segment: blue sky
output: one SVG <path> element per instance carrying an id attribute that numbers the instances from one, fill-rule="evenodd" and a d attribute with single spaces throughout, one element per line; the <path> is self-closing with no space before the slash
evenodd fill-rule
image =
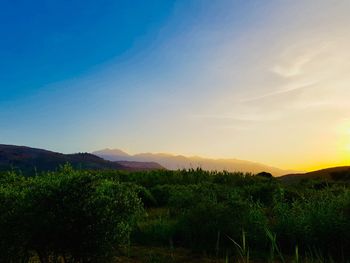
<path id="1" fill-rule="evenodd" d="M 25 96 L 32 93 L 48 84 L 80 76 L 98 65 L 123 54 L 132 47 L 139 37 L 146 36 L 144 41 L 148 42 L 155 37 L 154 33 L 170 14 L 174 5 L 172 1 L 113 1 L 5 1 L 1 1 L 0 32 L 2 37 L 1 46 L 1 69 L 4 76 L 2 83 L 7 96 L 1 97 L 2 100 Z"/>
<path id="2" fill-rule="evenodd" d="M 232 157 L 263 162 L 284 168 L 307 169 L 316 157 L 319 161 L 318 166 L 347 163 L 350 155 L 350 118 L 347 100 L 350 96 L 347 73 L 349 69 L 349 18 L 350 4 L 344 1 L 208 1 L 204 0 L 160 1 L 64 1 L 49 0 L 45 1 L 0 1 L 0 142 L 38 147 L 64 152 L 91 151 L 106 147 L 123 149 L 130 152 L 170 152 L 190 155 L 194 154 L 212 157 Z M 323 147 L 318 147 L 320 139 L 325 142 Z"/>

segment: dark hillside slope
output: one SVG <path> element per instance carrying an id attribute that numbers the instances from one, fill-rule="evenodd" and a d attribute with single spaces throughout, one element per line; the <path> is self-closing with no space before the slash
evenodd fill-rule
<path id="1" fill-rule="evenodd" d="M 82 169 L 103 170 L 109 169 L 118 170 L 127 170 L 131 171 L 144 170 L 150 170 L 163 169 L 163 167 L 156 163 L 130 162 L 123 162 L 123 163 L 108 161 L 89 153 L 65 154 L 39 149 L 22 146 L 6 145 L 0 144 L 0 171 L 7 171 L 13 169 L 22 171 L 25 174 L 33 174 L 36 172 L 57 170 L 57 167 L 66 163 L 70 163 L 73 167 Z"/>
<path id="2" fill-rule="evenodd" d="M 304 179 L 321 179 L 325 180 L 346 181 L 350 181 L 350 166 L 342 166 L 340 167 L 336 167 L 319 170 L 306 173 L 298 174 L 290 174 L 279 177 L 279 181 L 280 180 L 287 183 L 296 183 Z"/>

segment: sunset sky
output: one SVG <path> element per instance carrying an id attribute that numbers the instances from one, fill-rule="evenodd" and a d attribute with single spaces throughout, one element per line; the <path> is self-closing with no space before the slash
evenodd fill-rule
<path id="1" fill-rule="evenodd" d="M 286 169 L 309 170 L 338 165 L 350 165 L 350 1 L 322 0 L 299 1 L 221 0 L 142 1 L 90 0 L 79 1 L 45 0 L 24 1 L 2 0 L 0 4 L 0 143 L 32 146 L 66 153 L 97 150 L 103 148 L 119 148 L 131 153 L 144 152 L 162 152 L 218 158 L 235 158 L 259 162 Z"/>

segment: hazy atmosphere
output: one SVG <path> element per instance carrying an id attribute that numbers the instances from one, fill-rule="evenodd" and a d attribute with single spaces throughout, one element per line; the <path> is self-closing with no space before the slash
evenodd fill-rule
<path id="1" fill-rule="evenodd" d="M 0 0 L 0 262 L 11 263 L 337 263 L 350 263 L 350 0 L 57 0 Z"/>
<path id="2" fill-rule="evenodd" d="M 348 164 L 350 160 L 350 62 L 349 1 L 86 1 L 0 1 L 0 142 L 8 144 L 25 145 L 67 153 L 88 152 L 106 148 L 119 148 L 130 153 L 161 152 L 217 158 L 235 158 L 258 162 L 284 169 L 305 170 Z"/>

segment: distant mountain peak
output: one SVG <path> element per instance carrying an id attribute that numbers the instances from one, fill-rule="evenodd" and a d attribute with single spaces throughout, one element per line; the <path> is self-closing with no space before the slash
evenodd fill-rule
<path id="1" fill-rule="evenodd" d="M 116 148 L 112 149 L 110 148 L 106 148 L 98 151 L 93 152 L 93 154 L 111 154 L 119 156 L 131 156 L 128 153 L 122 150 Z"/>
<path id="2" fill-rule="evenodd" d="M 114 161 L 130 161 L 153 162 L 159 163 L 159 164 L 167 169 L 173 170 L 180 169 L 201 168 L 205 170 L 215 170 L 219 171 L 224 170 L 231 172 L 239 171 L 240 172 L 259 173 L 264 171 L 272 174 L 275 176 L 279 176 L 290 173 L 294 173 L 293 171 L 285 170 L 255 162 L 248 161 L 230 158 L 231 159 L 222 159 L 224 158 L 214 159 L 197 156 L 187 156 L 165 153 L 142 153 L 131 155 L 121 155 L 118 149 L 117 151 L 111 150 L 101 150 L 92 153 L 107 160 Z"/>

